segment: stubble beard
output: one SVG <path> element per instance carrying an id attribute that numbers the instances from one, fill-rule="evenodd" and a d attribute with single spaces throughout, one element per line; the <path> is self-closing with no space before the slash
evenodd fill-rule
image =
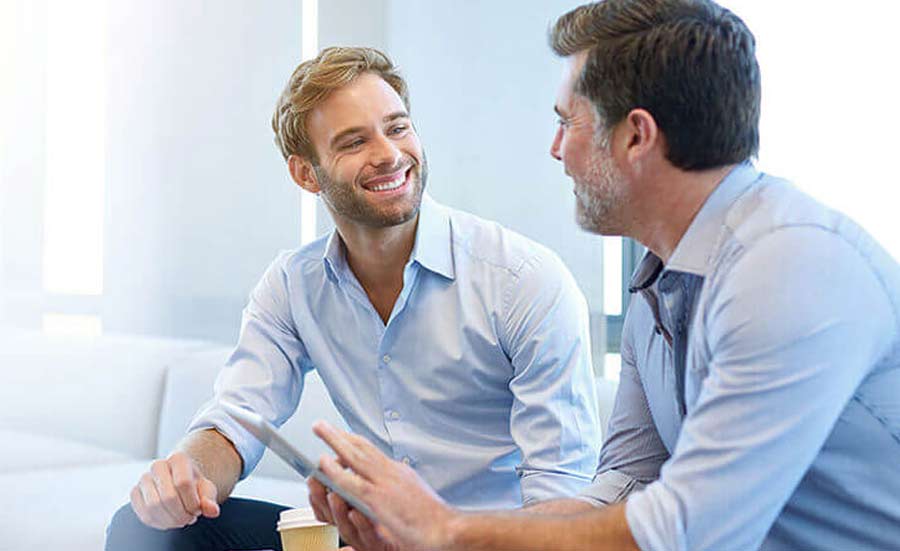
<path id="1" fill-rule="evenodd" d="M 334 210 L 335 214 L 373 228 L 385 228 L 402 224 L 412 219 L 418 214 L 428 175 L 427 162 L 423 154 L 422 162 L 418 163 L 410 156 L 405 156 L 401 164 L 383 172 L 388 175 L 404 166 L 409 167 L 410 177 L 410 184 L 413 188 L 413 195 L 400 210 L 383 211 L 366 200 L 365 191 L 360 189 L 354 182 L 333 179 L 323 167 L 317 165 L 313 167 L 325 202 Z"/>
<path id="2" fill-rule="evenodd" d="M 586 231 L 602 235 L 622 235 L 624 230 L 622 215 L 622 208 L 625 203 L 625 198 L 621 173 L 612 161 L 609 149 L 609 140 L 601 137 L 595 140 L 591 153 L 588 170 L 583 182 L 575 181 L 576 209 L 576 220 L 579 226 Z"/>

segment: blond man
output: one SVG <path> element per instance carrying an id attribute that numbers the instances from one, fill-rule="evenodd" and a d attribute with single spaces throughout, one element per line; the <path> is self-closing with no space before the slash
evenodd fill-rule
<path id="1" fill-rule="evenodd" d="M 250 474 L 263 453 L 263 446 L 228 419 L 216 401 L 228 398 L 280 425 L 292 415 L 300 398 L 304 374 L 316 368 L 351 430 L 374 442 L 381 451 L 413 468 L 443 500 L 463 508 L 507 508 L 575 493 L 591 479 L 597 460 L 598 421 L 591 368 L 585 301 L 569 272 L 552 252 L 494 223 L 442 206 L 424 193 L 428 173 L 425 155 L 410 116 L 407 85 L 385 54 L 366 48 L 330 48 L 296 68 L 276 108 L 272 126 L 293 180 L 305 191 L 319 195 L 335 221 L 335 231 L 312 244 L 277 256 L 251 295 L 236 350 L 218 378 L 215 399 L 198 413 L 180 447 L 168 459 L 156 461 L 133 489 L 130 504 L 118 512 L 109 530 L 108 548 L 145 542 L 152 548 L 194 548 L 193 541 L 221 542 L 203 549 L 280 547 L 273 527 L 281 506 L 228 498 L 237 480 Z"/>

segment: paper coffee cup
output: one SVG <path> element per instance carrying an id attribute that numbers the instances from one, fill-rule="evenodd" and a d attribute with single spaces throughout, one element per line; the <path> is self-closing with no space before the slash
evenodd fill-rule
<path id="1" fill-rule="evenodd" d="M 338 549 L 338 532 L 336 527 L 317 520 L 311 508 L 299 508 L 282 511 L 277 525 L 277 529 L 280 535 L 284 551 L 332 551 Z"/>

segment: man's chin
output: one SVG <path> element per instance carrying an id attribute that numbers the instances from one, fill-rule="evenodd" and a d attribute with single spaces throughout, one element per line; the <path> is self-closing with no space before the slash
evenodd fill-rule
<path id="1" fill-rule="evenodd" d="M 614 235 L 618 235 L 613 228 L 609 227 L 608 221 L 605 216 L 599 215 L 594 215 L 584 210 L 580 206 L 576 206 L 576 224 L 583 230 L 590 233 L 606 236 Z"/>

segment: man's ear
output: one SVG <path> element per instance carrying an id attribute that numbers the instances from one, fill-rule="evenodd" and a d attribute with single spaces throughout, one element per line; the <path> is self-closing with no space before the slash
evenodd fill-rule
<path id="1" fill-rule="evenodd" d="M 291 176 L 295 183 L 303 189 L 314 194 L 318 194 L 320 189 L 316 174 L 312 164 L 309 160 L 296 154 L 292 154 L 287 158 L 288 168 Z"/>
<path id="2" fill-rule="evenodd" d="M 627 160 L 632 164 L 639 164 L 648 158 L 651 153 L 663 146 L 661 134 L 654 118 L 648 111 L 638 108 L 629 112 L 624 122 L 627 138 L 626 150 Z"/>

